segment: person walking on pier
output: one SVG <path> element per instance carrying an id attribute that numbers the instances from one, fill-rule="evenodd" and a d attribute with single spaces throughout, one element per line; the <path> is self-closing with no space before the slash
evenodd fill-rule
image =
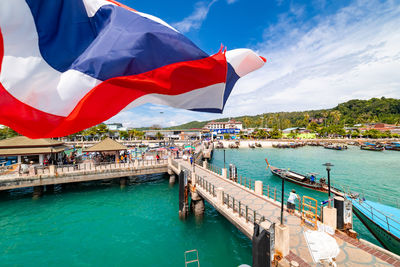
<path id="1" fill-rule="evenodd" d="M 298 195 L 296 193 L 295 189 L 292 189 L 292 190 L 289 195 L 288 202 L 287 200 L 287 205 L 288 213 L 294 215 L 295 207 L 295 200 L 298 199 Z"/>

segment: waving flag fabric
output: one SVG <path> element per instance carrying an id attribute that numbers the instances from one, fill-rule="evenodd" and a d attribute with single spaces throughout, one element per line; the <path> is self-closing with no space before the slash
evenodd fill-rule
<path id="1" fill-rule="evenodd" d="M 111 0 L 0 0 L 0 123 L 9 126 L 20 133 L 32 138 L 53 137 L 62 136 L 76 132 L 105 121 L 122 110 L 146 103 L 162 104 L 185 109 L 208 112 L 222 112 L 226 101 L 236 81 L 241 77 L 263 65 L 265 60 L 249 49 L 239 49 L 226 52 L 222 51 L 210 56 L 204 52 L 175 29 L 158 18 L 134 10 Z"/>

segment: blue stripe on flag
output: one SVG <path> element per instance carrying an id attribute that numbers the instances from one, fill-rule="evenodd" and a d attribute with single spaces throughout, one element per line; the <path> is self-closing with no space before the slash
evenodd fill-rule
<path id="1" fill-rule="evenodd" d="M 31 10 L 39 36 L 39 46 L 42 55 L 49 65 L 61 72 L 74 69 L 100 80 L 105 80 L 115 77 L 139 74 L 156 69 L 173 63 L 201 59 L 209 56 L 181 34 L 165 26 L 118 6 L 108 5 L 101 7 L 92 18 L 88 18 L 82 0 L 55 1 L 41 0 L 26 0 Z"/>

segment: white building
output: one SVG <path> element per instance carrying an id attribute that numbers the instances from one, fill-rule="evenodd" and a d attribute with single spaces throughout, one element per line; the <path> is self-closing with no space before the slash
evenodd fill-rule
<path id="1" fill-rule="evenodd" d="M 211 131 L 220 130 L 242 130 L 243 126 L 242 122 L 236 121 L 232 119 L 226 122 L 217 122 L 213 121 L 208 123 L 204 126 L 204 129 L 207 129 Z"/>

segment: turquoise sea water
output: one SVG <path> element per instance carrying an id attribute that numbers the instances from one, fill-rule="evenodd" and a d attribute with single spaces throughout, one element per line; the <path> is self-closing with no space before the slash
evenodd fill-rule
<path id="1" fill-rule="evenodd" d="M 178 184 L 171 188 L 165 178 L 156 181 L 133 185 L 120 189 L 119 185 L 95 186 L 84 186 L 77 189 L 69 189 L 46 194 L 38 200 L 32 200 L 31 194 L 20 192 L 0 196 L 0 266 L 184 266 L 184 251 L 198 249 L 201 266 L 237 266 L 242 263 L 251 263 L 251 242 L 233 226 L 221 216 L 210 206 L 206 204 L 206 211 L 203 220 L 197 220 L 192 215 L 186 222 L 178 219 Z"/>
<path id="2" fill-rule="evenodd" d="M 225 153 L 226 165 L 232 163 L 236 165 L 238 170 L 238 174 L 257 180 L 262 180 L 266 185 L 270 185 L 271 190 L 276 187 L 279 191 L 281 187 L 281 179 L 271 174 L 271 172 L 266 170 L 265 158 L 268 158 L 269 163 L 276 167 L 290 169 L 299 173 L 304 173 L 316 172 L 326 178 L 326 172 L 325 168 L 322 164 L 330 161 L 334 166 L 331 171 L 331 182 L 335 183 L 339 183 L 352 190 L 365 194 L 366 198 L 370 196 L 374 199 L 385 203 L 390 203 L 397 205 L 395 199 L 400 199 L 400 152 L 396 151 L 386 151 L 380 152 L 360 150 L 358 147 L 349 147 L 349 149 L 344 151 L 340 151 L 325 149 L 321 147 L 306 147 L 292 149 L 259 148 L 253 149 L 226 149 Z M 298 194 L 312 197 L 320 201 L 327 199 L 327 194 L 307 189 L 288 182 L 285 185 L 285 191 L 288 192 L 294 188 Z M 380 244 L 376 240 L 354 215 L 354 227 L 361 237 L 376 244 Z M 214 153 L 212 163 L 223 168 L 223 150 L 215 150 Z"/>
<path id="3" fill-rule="evenodd" d="M 46 193 L 40 199 L 32 200 L 30 190 L 16 191 L 0 194 L 0 266 L 184 266 L 184 251 L 198 249 L 201 266 L 237 266 L 242 263 L 251 264 L 251 242 L 207 203 L 204 218 L 199 220 L 192 216 L 184 222 L 178 219 L 178 186 L 169 187 L 168 182 L 164 177 L 155 181 L 131 185 L 122 189 L 117 185 L 84 185 L 74 189 L 59 189 L 54 193 Z M 379 152 L 361 151 L 355 147 L 345 151 L 328 150 L 318 147 L 303 147 L 296 149 L 252 149 L 226 150 L 226 162 L 237 164 L 239 173 L 255 179 L 259 179 L 273 187 L 281 187 L 280 179 L 271 175 L 266 169 L 264 158 L 267 157 L 272 165 L 291 169 L 303 173 L 312 171 L 325 174 L 325 168 L 320 164 L 330 161 L 335 165 L 332 170 L 332 179 L 391 197 L 398 196 L 400 187 L 398 180 L 400 152 L 391 151 Z M 311 191 L 286 182 L 286 190 L 296 188 L 298 193 L 315 197 L 321 200 L 326 198 L 326 194 Z M 355 228 L 365 240 L 376 241 L 355 217 Z M 223 150 L 215 150 L 213 164 L 223 167 Z"/>

